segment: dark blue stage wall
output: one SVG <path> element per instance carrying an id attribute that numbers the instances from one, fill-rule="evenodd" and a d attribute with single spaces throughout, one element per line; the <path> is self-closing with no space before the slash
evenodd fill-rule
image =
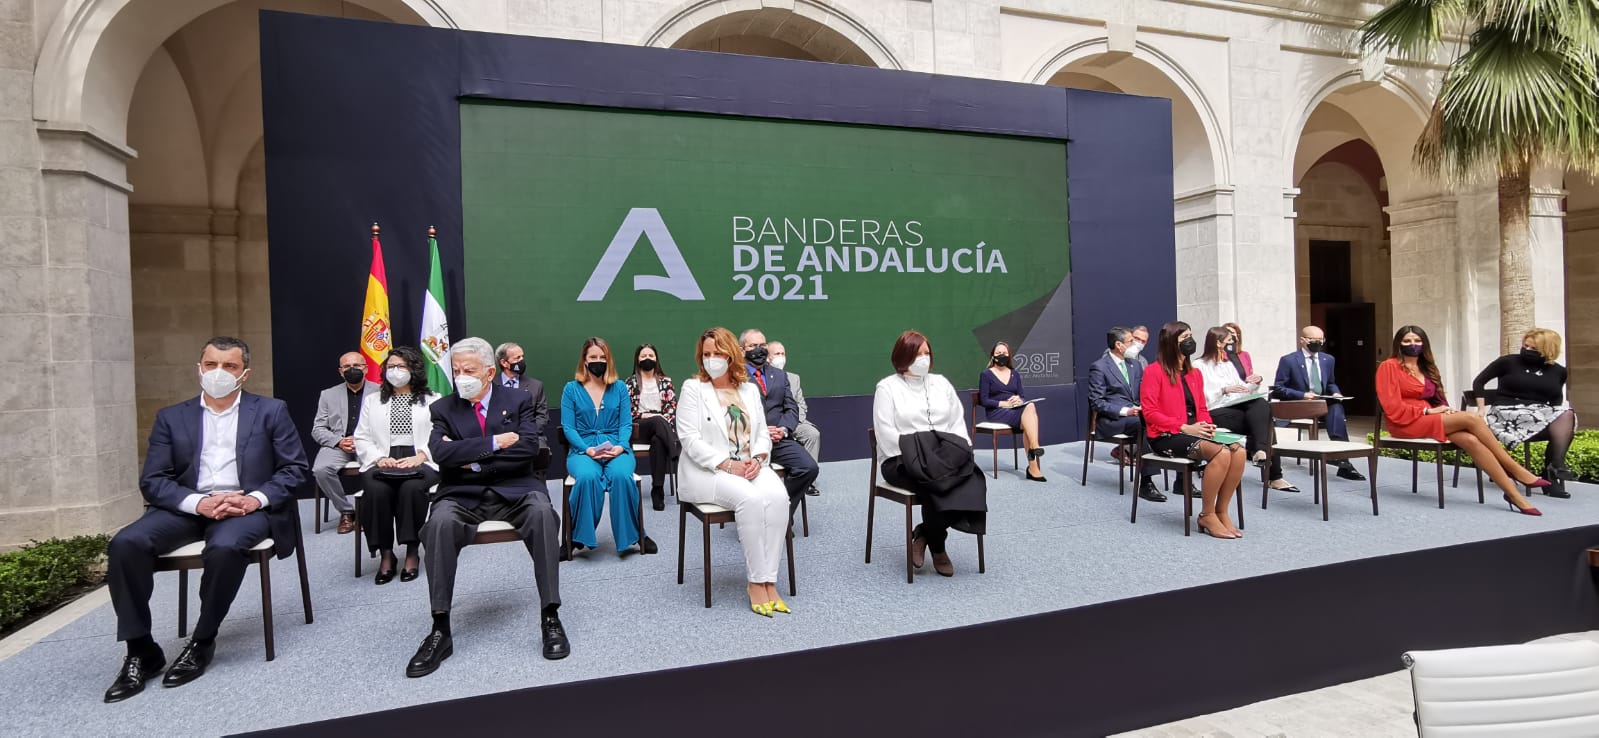
<path id="1" fill-rule="evenodd" d="M 1079 380 L 1102 351 L 1105 327 L 1141 323 L 1157 327 L 1176 315 L 1170 101 L 1023 84 L 820 63 L 457 31 L 269 12 L 261 13 L 261 43 L 269 217 L 275 395 L 287 401 L 300 428 L 309 428 L 318 391 L 335 382 L 335 357 L 356 347 L 369 255 L 369 224 L 381 222 L 395 340 L 406 345 L 416 335 L 428 261 L 425 229 L 438 227 L 454 339 L 472 334 L 464 307 L 461 100 L 465 98 L 812 121 L 1053 139 L 1067 142 L 1072 372 Z M 870 395 L 812 399 L 812 418 L 829 438 L 827 460 L 864 456 Z M 1030 394 L 1055 398 L 1045 407 L 1044 442 L 1079 440 L 1086 406 L 1075 383 L 1033 388 Z M 536 324 L 523 335 L 485 338 L 538 344 Z M 548 321 L 584 319 L 576 302 L 569 314 L 549 314 Z M 554 399 L 565 377 L 543 377 Z M 958 386 L 970 386 L 975 378 L 952 377 Z"/>

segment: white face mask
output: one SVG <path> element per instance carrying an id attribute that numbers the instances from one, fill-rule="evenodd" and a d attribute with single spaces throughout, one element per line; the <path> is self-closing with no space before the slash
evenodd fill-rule
<path id="1" fill-rule="evenodd" d="M 768 358 L 767 363 L 771 366 L 780 370 L 784 369 L 786 364 L 786 355 L 782 355 L 772 356 Z"/>
<path id="2" fill-rule="evenodd" d="M 919 377 L 924 377 L 929 374 L 930 370 L 931 362 L 930 356 L 918 356 L 912 363 L 909 368 L 909 373 L 914 376 Z"/>
<path id="3" fill-rule="evenodd" d="M 242 383 L 244 375 L 236 377 L 222 368 L 218 367 L 208 371 L 201 371 L 200 376 L 201 388 L 205 394 L 214 399 L 221 399 L 238 389 Z"/>
<path id="4" fill-rule="evenodd" d="M 713 380 L 720 379 L 728 370 L 728 361 L 719 357 L 711 357 L 703 360 L 703 367 L 708 376 Z"/>
<path id="5" fill-rule="evenodd" d="M 468 374 L 462 374 L 455 377 L 456 389 L 460 397 L 467 400 L 474 400 L 481 394 L 484 388 L 483 380 Z"/>
<path id="6" fill-rule="evenodd" d="M 1132 351 L 1134 355 L 1141 354 L 1146 347 L 1146 344 L 1142 342 L 1134 342 L 1132 346 Z"/>
<path id="7" fill-rule="evenodd" d="M 385 377 L 392 387 L 403 387 L 409 385 L 411 378 L 411 374 L 409 369 L 398 367 L 387 369 Z"/>
<path id="8" fill-rule="evenodd" d="M 1123 358 L 1129 360 L 1136 358 L 1141 353 L 1142 345 L 1137 343 L 1133 343 L 1125 348 L 1123 354 Z"/>

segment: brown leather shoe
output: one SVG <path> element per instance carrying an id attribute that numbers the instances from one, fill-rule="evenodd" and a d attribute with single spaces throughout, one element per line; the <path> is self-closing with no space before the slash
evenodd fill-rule
<path id="1" fill-rule="evenodd" d="M 911 563 L 914 567 L 919 569 L 924 565 L 927 543 L 918 532 L 913 537 L 910 544 Z"/>
<path id="2" fill-rule="evenodd" d="M 337 528 L 337 534 L 343 534 L 351 533 L 354 530 L 355 520 L 353 513 L 341 513 L 340 519 Z"/>
<path id="3" fill-rule="evenodd" d="M 946 553 L 933 553 L 934 570 L 941 576 L 950 577 L 954 576 L 954 568 L 951 560 Z"/>

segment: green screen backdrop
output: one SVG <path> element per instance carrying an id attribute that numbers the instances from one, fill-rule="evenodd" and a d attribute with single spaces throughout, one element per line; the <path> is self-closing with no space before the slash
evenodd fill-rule
<path id="1" fill-rule="evenodd" d="M 959 386 L 975 386 L 992 339 L 1011 340 L 1029 383 L 1071 382 L 1069 315 L 1045 310 L 1062 302 L 1069 273 L 1066 142 L 908 129 L 592 108 L 464 101 L 461 106 L 466 299 L 471 332 L 495 343 L 513 340 L 525 346 L 530 373 L 557 389 L 573 376 L 582 339 L 597 334 L 611 344 L 621 376 L 630 373 L 634 348 L 643 341 L 658 345 L 664 370 L 678 382 L 691 373 L 695 338 L 707 327 L 758 328 L 787 346 L 790 370 L 803 374 L 807 396 L 869 395 L 876 381 L 890 373 L 889 351 L 900 332 L 911 327 L 930 337 L 937 371 Z"/>

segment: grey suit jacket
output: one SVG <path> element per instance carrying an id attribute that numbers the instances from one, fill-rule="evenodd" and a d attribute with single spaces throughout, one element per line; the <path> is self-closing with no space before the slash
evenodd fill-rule
<path id="1" fill-rule="evenodd" d="M 311 431 L 312 438 L 320 447 L 336 448 L 345 435 L 344 431 L 348 422 L 348 393 L 347 386 L 342 382 L 321 392 Z M 362 402 L 368 395 L 378 392 L 380 385 L 369 381 L 365 383 L 362 395 Z"/>
<path id="2" fill-rule="evenodd" d="M 791 392 L 798 407 L 798 416 L 801 423 L 808 422 L 808 408 L 806 400 L 801 388 L 801 380 L 800 375 L 790 372 L 788 374 Z"/>

